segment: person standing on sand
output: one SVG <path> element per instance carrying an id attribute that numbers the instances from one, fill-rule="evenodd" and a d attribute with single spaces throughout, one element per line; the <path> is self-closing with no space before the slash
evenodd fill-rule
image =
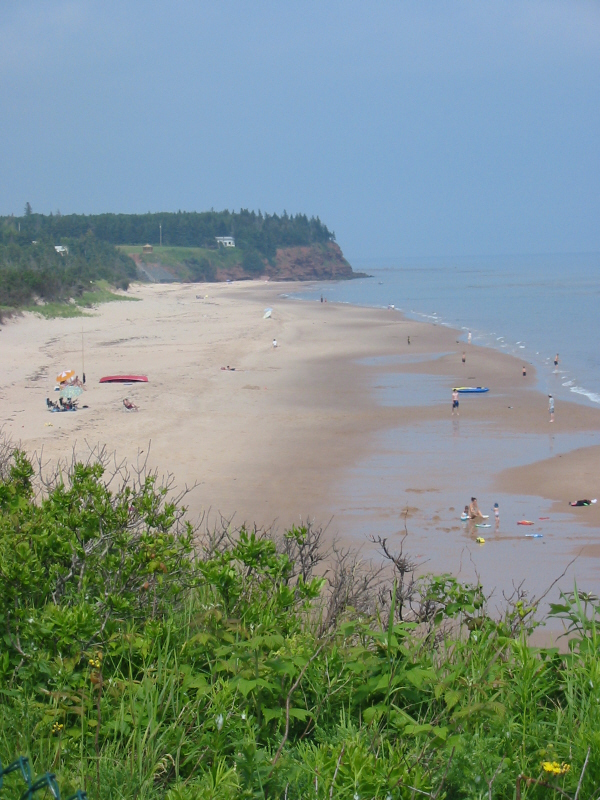
<path id="1" fill-rule="evenodd" d="M 522 376 L 525 377 L 526 377 L 527 371 L 526 372 L 526 367 L 527 366 L 523 365 L 522 370 Z"/>
<path id="2" fill-rule="evenodd" d="M 554 411 L 555 413 L 554 399 L 552 395 L 549 395 L 549 412 L 550 418 L 549 420 L 551 423 L 554 422 Z"/>
<path id="3" fill-rule="evenodd" d="M 494 515 L 495 519 L 496 529 L 499 527 L 500 519 L 499 508 L 499 504 L 496 502 L 494 505 Z"/>
<path id="4" fill-rule="evenodd" d="M 411 344 L 410 335 L 407 338 L 407 342 L 409 346 Z"/>
<path id="5" fill-rule="evenodd" d="M 272 344 L 273 348 L 277 348 L 278 346 L 277 340 L 274 338 L 272 342 Z"/>
<path id="6" fill-rule="evenodd" d="M 465 364 L 466 362 L 466 352 L 463 351 L 462 358 L 462 363 Z"/>
<path id="7" fill-rule="evenodd" d="M 453 388 L 452 395 L 452 415 L 454 416 L 455 410 L 457 415 L 459 415 L 459 394 L 457 390 Z"/>

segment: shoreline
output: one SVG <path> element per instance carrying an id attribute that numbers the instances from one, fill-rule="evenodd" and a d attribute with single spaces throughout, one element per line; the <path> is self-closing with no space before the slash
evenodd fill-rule
<path id="1" fill-rule="evenodd" d="M 179 486 L 199 484 L 186 500 L 192 519 L 207 514 L 283 529 L 309 517 L 324 525 L 334 516 L 329 531 L 344 543 L 365 546 L 365 534 L 397 536 L 410 518 L 409 549 L 435 569 L 462 571 L 470 558 L 489 584 L 500 556 L 504 567 L 516 573 L 522 566 L 536 573 L 536 587 L 578 546 L 587 567 L 577 574 L 593 576 L 600 566 L 600 551 L 590 534 L 600 526 L 599 507 L 567 510 L 566 503 L 577 488 L 581 497 L 595 497 L 597 450 L 580 444 L 600 445 L 600 410 L 565 400 L 557 404 L 555 424 L 548 424 L 546 398 L 538 391 L 535 370 L 522 379 L 520 359 L 491 348 L 459 342 L 456 329 L 406 318 L 398 312 L 339 303 L 312 303 L 280 295 L 298 284 L 237 284 L 135 286 L 131 293 L 145 302 L 105 304 L 92 317 L 50 320 L 25 317 L 7 322 L 3 331 L 1 396 L 7 433 L 47 459 L 69 456 L 73 447 L 81 454 L 98 441 L 131 462 L 150 451 L 150 464 L 173 474 Z M 56 373 L 78 365 L 83 322 L 88 386 L 84 397 L 89 408 L 73 414 L 49 414 L 44 407 Z M 553 529 L 543 528 L 545 538 L 526 545 L 544 545 L 544 576 L 539 576 L 539 551 L 522 551 L 522 531 L 509 524 L 512 503 L 516 514 L 523 496 L 552 500 Z M 492 498 L 495 492 L 503 493 L 501 531 L 488 530 L 487 547 L 479 547 L 456 519 L 471 494 Z M 450 387 L 454 384 L 491 385 L 489 395 L 461 398 L 460 419 L 450 417 Z M 129 387 L 97 385 L 102 373 L 148 372 L 150 384 Z M 121 404 L 126 393 L 141 407 L 138 414 L 125 412 Z M 272 319 L 262 320 L 265 306 L 274 307 Z M 569 526 L 577 530 L 562 542 L 560 538 Z M 459 357 L 467 350 L 467 363 L 463 366 Z"/>

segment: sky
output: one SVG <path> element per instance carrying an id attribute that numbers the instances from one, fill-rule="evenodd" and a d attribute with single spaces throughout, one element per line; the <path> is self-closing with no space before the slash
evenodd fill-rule
<path id="1" fill-rule="evenodd" d="M 90 213 L 248 208 L 320 216 L 349 258 L 600 252 L 600 3 L 580 0 L 475 0 L 471 2 L 435 0 L 212 0 L 3 0 L 0 22 L 0 214 L 21 214 L 27 201 L 37 212 Z"/>

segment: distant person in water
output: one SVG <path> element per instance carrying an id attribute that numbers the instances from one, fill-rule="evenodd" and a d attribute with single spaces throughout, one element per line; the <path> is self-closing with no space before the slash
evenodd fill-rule
<path id="1" fill-rule="evenodd" d="M 472 335 L 470 329 L 468 332 L 468 344 L 470 345 L 472 342 Z"/>
<path id="2" fill-rule="evenodd" d="M 469 506 L 469 519 L 483 519 L 484 516 L 478 507 L 477 499 L 475 497 L 471 497 L 471 502 Z"/>
<path id="3" fill-rule="evenodd" d="M 554 360 L 554 364 L 555 370 L 557 369 L 559 361 L 559 356 L 558 352 L 555 356 Z"/>
<path id="4" fill-rule="evenodd" d="M 456 414 L 459 415 L 459 394 L 457 390 L 453 388 L 452 395 L 452 415 Z"/>
<path id="5" fill-rule="evenodd" d="M 552 395 L 549 395 L 549 407 L 548 405 L 550 418 L 549 420 L 551 423 L 554 422 L 554 416 L 555 410 L 554 399 Z"/>
<path id="6" fill-rule="evenodd" d="M 499 504 L 496 502 L 494 505 L 494 515 L 496 526 L 497 528 L 499 525 L 500 519 L 499 508 Z"/>
<path id="7" fill-rule="evenodd" d="M 526 367 L 527 366 L 523 365 L 522 370 L 522 376 L 525 377 L 526 377 L 527 373 Z"/>

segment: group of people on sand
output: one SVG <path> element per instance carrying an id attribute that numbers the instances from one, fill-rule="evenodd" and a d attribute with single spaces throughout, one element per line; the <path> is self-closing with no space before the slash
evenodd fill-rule
<path id="1" fill-rule="evenodd" d="M 472 496 L 470 504 L 465 506 L 463 516 L 465 519 L 474 520 L 485 520 L 490 518 L 482 513 L 478 506 L 477 498 Z M 499 505 L 496 501 L 494 505 L 494 516 L 496 524 L 499 524 L 500 515 L 499 514 Z"/>

